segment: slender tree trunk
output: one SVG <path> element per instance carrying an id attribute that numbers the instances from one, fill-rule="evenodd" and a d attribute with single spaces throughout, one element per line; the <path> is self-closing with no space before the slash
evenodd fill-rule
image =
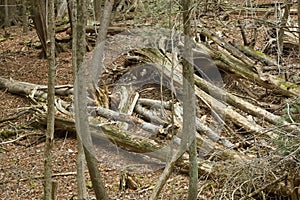
<path id="1" fill-rule="evenodd" d="M 67 11 L 68 7 L 67 9 L 67 0 L 57 0 L 57 9 L 56 18 L 57 20 L 61 20 L 65 15 Z"/>
<path id="2" fill-rule="evenodd" d="M 26 34 L 28 31 L 28 22 L 27 7 L 27 2 L 26 0 L 22 0 L 22 22 L 23 30 L 23 34 Z"/>
<path id="3" fill-rule="evenodd" d="M 299 58 L 300 56 L 300 0 L 298 0 L 297 6 L 298 14 L 298 34 L 299 48 L 298 52 Z"/>
<path id="4" fill-rule="evenodd" d="M 92 66 L 90 67 L 94 70 L 92 73 L 92 81 L 95 85 L 99 77 L 99 70 L 97 69 L 101 69 L 103 67 L 104 51 L 104 42 L 102 41 L 105 41 L 107 34 L 107 32 L 110 22 L 112 10 L 114 4 L 114 0 L 106 0 L 102 16 L 102 18 L 98 33 L 97 42 L 98 47 L 100 54 L 99 52 L 98 56 L 93 58 Z"/>
<path id="5" fill-rule="evenodd" d="M 85 51 L 85 46 L 79 44 L 85 43 L 85 8 L 81 7 L 83 5 L 79 0 L 79 7 L 76 0 L 71 2 L 72 12 L 72 18 L 71 16 L 72 24 L 71 22 L 72 28 L 72 60 L 74 75 L 74 79 L 76 80 L 77 72 L 82 65 L 84 57 Z M 78 199 L 83 200 L 87 199 L 87 195 L 85 177 L 85 159 L 83 146 L 79 134 L 81 133 L 77 129 L 77 146 L 78 150 L 77 161 L 77 185 Z M 75 105 L 76 108 L 80 105 Z M 79 20 L 79 16 L 81 17 Z M 77 103 L 77 101 L 74 102 Z"/>
<path id="6" fill-rule="evenodd" d="M 284 34 L 286 26 L 290 11 L 291 4 L 292 4 L 291 0 L 287 0 L 285 3 L 285 6 L 283 16 L 280 16 L 280 23 L 278 33 L 277 43 L 278 47 L 278 62 L 280 62 L 283 52 L 283 44 Z"/>
<path id="7" fill-rule="evenodd" d="M 51 163 L 52 159 L 52 155 L 51 153 L 53 144 L 54 136 L 54 123 L 55 117 L 54 119 L 55 109 L 54 103 L 55 91 L 55 32 L 54 27 L 55 29 L 54 12 L 54 0 L 48 0 L 48 5 L 49 10 L 48 15 L 48 31 L 47 46 L 49 47 L 47 52 L 48 56 L 48 94 L 47 101 L 48 105 L 47 122 L 46 143 L 45 143 L 44 166 L 44 176 L 45 180 L 44 185 L 44 199 L 49 200 L 53 199 L 53 194 L 55 194 L 55 191 L 52 191 L 52 168 Z"/>
<path id="8" fill-rule="evenodd" d="M 107 31 L 110 23 L 112 10 L 114 4 L 114 0 L 106 0 L 103 12 L 101 23 L 99 30 L 99 35 L 97 39 L 97 43 L 99 43 L 105 40 L 107 35 Z"/>
<path id="9" fill-rule="evenodd" d="M 102 4 L 102 0 L 94 0 L 93 3 L 94 8 L 95 20 L 99 22 L 101 21 L 101 16 L 102 10 L 101 8 Z"/>
<path id="10" fill-rule="evenodd" d="M 86 45 L 85 38 L 86 14 L 86 0 L 78 0 L 77 5 L 76 24 L 75 22 L 73 18 L 73 38 L 78 38 L 78 41 L 76 43 L 76 49 L 74 53 L 77 57 L 75 62 L 76 66 L 74 66 L 74 79 L 75 77 L 74 90 L 75 116 L 77 136 L 79 141 L 79 149 L 83 148 L 90 176 L 95 194 L 97 200 L 104 200 L 108 199 L 105 189 L 98 167 L 98 163 L 95 157 L 95 151 L 92 142 L 90 130 L 87 113 L 87 101 L 86 103 L 87 95 L 87 85 L 85 73 L 86 71 L 86 64 L 84 61 L 84 57 Z M 74 16 L 71 17 L 74 18 L 76 17 Z"/>
<path id="11" fill-rule="evenodd" d="M 183 18 L 183 25 L 185 38 L 184 43 L 184 48 L 183 71 L 183 89 L 184 93 L 183 104 L 183 143 L 189 144 L 189 159 L 190 163 L 189 172 L 190 178 L 189 185 L 188 200 L 197 200 L 198 171 L 197 158 L 197 146 L 195 137 L 196 131 L 196 105 L 194 83 L 194 71 L 192 53 L 192 48 L 191 39 L 192 35 L 191 24 L 191 12 L 190 14 L 191 6 L 191 0 L 182 0 Z"/>
<path id="12" fill-rule="evenodd" d="M 5 8 L 4 6 L 5 15 L 4 22 L 4 27 L 8 27 L 9 25 L 9 11 L 8 4 L 8 0 L 5 0 L 4 2 L 5 6 L 4 4 Z"/>
<path id="13" fill-rule="evenodd" d="M 33 22 L 35 26 L 37 34 L 42 45 L 42 49 L 43 49 L 41 58 L 42 57 L 46 57 L 47 48 L 46 41 L 48 37 L 47 34 L 47 27 L 46 20 L 47 22 L 47 17 L 46 12 L 47 14 L 46 7 L 46 0 L 32 0 L 31 4 L 31 12 L 33 16 Z"/>

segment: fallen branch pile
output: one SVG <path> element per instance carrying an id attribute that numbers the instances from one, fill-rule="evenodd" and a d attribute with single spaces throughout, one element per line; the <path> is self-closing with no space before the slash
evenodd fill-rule
<path id="1" fill-rule="evenodd" d="M 271 151 L 275 154 L 276 148 L 274 141 L 279 140 L 285 133 L 299 141 L 300 128 L 298 122 L 291 123 L 282 116 L 277 115 L 263 108 L 258 100 L 253 98 L 249 101 L 238 95 L 225 91 L 219 83 L 215 82 L 209 74 L 209 69 L 196 64 L 206 62 L 209 67 L 212 61 L 207 59 L 211 57 L 216 65 L 226 73 L 234 74 L 236 79 L 243 80 L 253 87 L 264 88 L 280 95 L 295 98 L 300 90 L 297 85 L 279 79 L 270 75 L 259 74 L 253 64 L 266 61 L 264 56 L 249 57 L 238 49 L 204 29 L 205 34 L 222 47 L 218 52 L 202 44 L 198 44 L 194 51 L 194 62 L 199 73 L 195 72 L 195 89 L 197 98 L 201 104 L 197 121 L 197 141 L 200 155 L 199 164 L 199 171 L 210 176 L 218 177 L 224 168 L 224 163 L 229 161 L 243 167 L 246 163 L 257 162 L 257 155 L 261 156 Z M 119 147 L 135 154 L 142 154 L 165 162 L 170 153 L 181 139 L 182 109 L 180 102 L 182 83 L 180 57 L 174 57 L 174 52 L 168 52 L 163 46 L 160 50 L 146 48 L 132 51 L 133 55 L 127 55 L 127 60 L 143 60 L 143 67 L 132 67 L 129 76 L 125 74 L 122 80 L 117 83 L 118 87 L 110 88 L 105 85 L 89 92 L 90 96 L 88 110 L 90 114 L 90 124 L 92 136 L 96 140 L 110 140 Z M 32 84 L 0 78 L 0 87 L 12 93 L 28 96 L 38 104 L 35 109 L 36 120 L 41 124 L 46 125 L 46 107 L 41 99 L 46 99 L 47 95 L 46 86 Z M 56 86 L 56 106 L 57 112 L 55 125 L 57 130 L 75 131 L 75 127 L 72 110 L 72 103 L 65 100 L 64 96 L 71 96 L 73 92 L 72 85 Z M 272 183 L 265 182 L 258 191 L 267 189 L 271 191 L 283 180 L 290 182 L 279 189 L 283 192 L 290 191 L 289 184 L 296 184 L 294 180 L 300 179 L 293 173 L 286 173 L 278 179 L 267 177 Z M 140 97 L 143 90 L 153 90 L 167 101 Z M 182 169 L 188 169 L 188 153 L 178 160 L 176 165 Z M 159 92 L 159 87 L 165 87 L 175 95 L 171 98 L 163 97 Z M 211 110 L 211 113 L 203 113 L 202 108 Z M 299 148 L 292 152 L 299 156 Z M 108 95 L 107 90 L 111 90 L 112 94 Z M 272 157 L 265 162 L 272 162 Z M 268 173 L 275 173 L 271 169 Z M 287 84 L 291 87 L 283 87 Z M 250 196 L 257 192 L 253 191 Z"/>
<path id="2" fill-rule="evenodd" d="M 208 39 L 210 43 L 194 43 L 192 62 L 195 67 L 195 91 L 199 104 L 196 124 L 197 132 L 196 136 L 200 158 L 199 163 L 199 173 L 227 182 L 228 190 L 234 190 L 237 184 L 240 191 L 236 195 L 252 197 L 263 191 L 270 193 L 279 193 L 289 196 L 299 195 L 300 178 L 299 173 L 300 114 L 299 103 L 300 85 L 265 72 L 264 68 L 277 66 L 282 68 L 281 64 L 264 53 L 255 51 L 249 47 L 229 43 L 202 26 L 196 31 Z M 126 34 L 118 35 L 116 41 L 109 41 L 105 57 L 106 68 L 101 78 L 113 75 L 109 82 L 104 81 L 88 89 L 89 96 L 88 105 L 89 120 L 92 135 L 95 140 L 108 140 L 117 146 L 137 156 L 142 155 L 165 162 L 180 143 L 182 135 L 182 88 L 181 63 L 182 37 L 179 33 L 172 38 L 161 37 L 154 32 L 150 34 L 152 38 L 135 38 L 138 33 L 133 32 Z M 29 97 L 38 105 L 33 108 L 36 119 L 41 125 L 46 125 L 46 106 L 44 101 L 47 97 L 47 86 L 39 85 L 0 78 L 0 88 L 12 93 Z M 56 130 L 75 131 L 75 125 L 73 117 L 73 106 L 70 100 L 73 94 L 73 87 L 69 85 L 56 86 L 56 116 L 55 124 Z M 109 65 L 120 56 L 128 63 L 126 71 L 123 66 L 119 66 L 122 70 Z M 177 161 L 177 166 L 184 170 L 188 170 L 188 152 Z M 276 96 L 287 100 L 288 107 L 285 113 L 285 104 L 272 104 L 266 100 Z M 238 93 L 223 89 L 234 83 L 240 87 Z M 249 165 L 264 167 L 251 171 Z M 247 180 L 254 177 L 260 177 L 251 183 Z M 230 179 L 238 175 L 241 179 Z M 132 41 L 129 37 L 137 39 Z M 235 172 L 229 171 L 236 168 Z"/>

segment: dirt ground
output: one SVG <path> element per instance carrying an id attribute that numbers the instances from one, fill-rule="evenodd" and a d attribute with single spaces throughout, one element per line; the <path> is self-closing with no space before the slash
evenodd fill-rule
<path id="1" fill-rule="evenodd" d="M 43 136 L 46 131 L 45 127 L 39 127 L 27 126 L 32 123 L 34 124 L 33 118 L 30 114 L 14 119 L 0 123 L 0 131 L 10 130 L 5 137 L 1 136 L 0 145 L 0 199 L 41 199 L 43 194 L 43 170 L 44 143 Z M 5 30 L 0 29 L 0 38 L 7 38 L 0 42 L 0 77 L 38 84 L 47 85 L 47 60 L 38 58 L 41 51 L 39 41 L 35 30 L 31 30 L 27 33 L 23 35 L 22 28 L 16 27 L 12 27 Z M 122 173 L 121 168 L 125 168 L 131 164 L 119 162 L 118 164 L 114 163 L 118 159 L 117 155 L 98 151 L 99 167 L 108 194 L 111 199 L 148 199 L 156 182 L 161 174 L 163 165 L 157 169 L 132 174 L 140 184 L 137 190 L 129 189 L 122 191 L 119 190 L 119 183 Z M 76 172 L 76 165 L 77 147 L 76 138 L 73 133 L 68 132 L 56 133 L 53 152 L 53 173 L 54 179 L 58 182 L 57 199 L 77 199 Z M 0 121 L 9 117 L 13 117 L 25 107 L 33 106 L 34 102 L 28 97 L 23 97 L 18 95 L 14 95 L 3 90 L 0 90 Z M 167 182 L 161 194 L 160 199 L 186 199 L 188 190 L 188 177 L 186 173 L 182 173 L 181 169 L 176 168 Z M 66 51 L 59 54 L 57 58 L 57 85 L 73 84 L 71 53 L 70 48 Z M 206 176 L 200 177 L 198 187 L 200 192 L 198 198 L 199 200 L 212 199 L 218 188 L 219 183 L 205 180 Z M 90 199 L 95 199 L 91 186 L 91 183 L 86 172 L 87 177 L 86 179 L 88 191 Z M 28 135 L 20 140 L 13 140 L 24 135 Z M 273 2 L 265 0 L 256 2 Z M 212 188 L 205 191 L 204 188 Z M 240 3 L 240 0 L 234 0 Z"/>
<path id="2" fill-rule="evenodd" d="M 36 141 L 46 132 L 46 128 L 34 129 L 31 127 L 24 127 L 25 123 L 33 119 L 26 117 L 23 117 L 0 124 L 0 130 L 17 129 L 16 137 L 27 134 L 29 135 L 21 140 L 15 141 L 8 140 L 0 144 L 0 199 L 41 199 L 43 192 L 43 164 L 44 142 Z M 24 35 L 21 28 L 12 27 L 6 30 L 6 34 L 2 29 L 0 33 L 1 38 L 7 35 L 8 39 L 0 43 L 0 77 L 38 84 L 47 84 L 47 61 L 39 58 L 39 54 L 41 50 L 37 48 L 39 43 L 34 29 Z M 76 140 L 73 133 L 66 132 L 55 138 L 54 146 L 53 169 L 54 178 L 58 183 L 57 199 L 76 199 L 76 159 L 77 151 Z M 109 162 L 103 162 L 99 165 L 106 188 L 111 199 L 147 199 L 152 190 L 151 189 L 161 173 L 161 170 L 137 174 L 136 175 L 141 182 L 141 187 L 137 190 L 128 189 L 124 191 L 119 191 L 120 169 L 116 168 Z M 35 104 L 28 98 L 14 95 L 0 89 L 0 119 L 4 119 L 12 116 L 20 111 L 23 107 L 27 107 Z M 188 178 L 177 170 L 173 173 L 162 194 L 160 199 L 186 199 Z M 64 52 L 59 54 L 57 61 L 57 85 L 73 84 L 71 58 L 70 52 Z M 93 197 L 90 180 L 87 178 L 87 186 L 90 197 Z M 108 161 L 110 155 L 106 155 Z"/>

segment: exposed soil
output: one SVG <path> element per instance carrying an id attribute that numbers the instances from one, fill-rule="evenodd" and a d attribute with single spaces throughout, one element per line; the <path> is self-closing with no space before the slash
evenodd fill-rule
<path id="1" fill-rule="evenodd" d="M 28 126 L 30 121 L 34 125 L 33 119 L 30 114 L 25 116 L 10 120 L 0 124 L 0 130 L 17 130 L 14 132 L 8 132 L 6 137 L 10 137 L 9 140 L 0 141 L 0 199 L 41 199 L 43 194 L 43 169 L 44 143 L 43 136 L 46 131 L 45 127 L 38 127 Z M 0 30 L 0 38 L 8 38 L 0 43 L 0 77 L 38 84 L 47 85 L 47 60 L 43 59 L 39 59 L 40 50 L 40 43 L 34 29 L 23 35 L 21 28 L 13 27 L 4 30 Z M 118 162 L 119 157 L 118 152 L 112 153 L 98 150 L 99 167 L 108 193 L 111 199 L 148 199 L 156 182 L 161 174 L 163 166 L 157 167 L 156 170 L 141 171 L 136 170 L 131 174 L 140 184 L 137 190 L 127 189 L 123 191 L 119 191 L 119 183 L 122 172 L 122 169 L 133 167 L 131 162 Z M 53 172 L 54 178 L 58 183 L 57 199 L 77 199 L 76 182 L 76 165 L 77 147 L 75 134 L 68 132 L 56 133 L 53 152 Z M 186 199 L 188 190 L 188 175 L 176 167 L 164 188 L 159 199 Z M 35 104 L 29 97 L 23 97 L 0 90 L 0 120 L 13 116 L 24 108 Z M 70 49 L 65 52 L 60 53 L 57 58 L 57 85 L 73 84 L 71 51 Z M 205 177 L 200 180 L 198 185 L 200 193 L 198 199 L 213 199 L 215 192 L 218 188 L 218 183 L 211 181 L 206 181 Z M 94 195 L 91 187 L 91 183 L 87 173 L 87 179 L 86 179 L 89 196 L 93 199 Z M 157 94 L 152 91 L 140 92 L 145 96 L 154 96 Z M 232 82 L 232 89 L 240 91 L 231 79 L 226 82 Z M 14 142 L 12 139 L 27 134 L 28 136 Z M 203 188 L 212 188 L 204 191 Z M 232 37 L 231 33 L 227 33 Z"/>
<path id="2" fill-rule="evenodd" d="M 6 123 L 2 123 L 0 129 L 4 130 L 14 128 L 18 130 L 16 137 L 21 135 L 30 134 L 30 136 L 18 141 L 5 144 L 1 144 L 0 163 L 0 199 L 41 199 L 43 192 L 43 166 L 44 144 L 43 140 L 37 141 L 45 132 L 46 128 L 35 129 L 28 127 L 22 127 L 31 119 L 27 117 L 22 117 Z M 0 57 L 0 76 L 4 78 L 10 78 L 15 80 L 39 84 L 47 85 L 47 61 L 39 58 L 39 54 L 41 50 L 37 48 L 39 43 L 34 29 L 24 35 L 21 28 L 13 27 L 5 30 L 10 35 L 8 39 L 0 43 L 1 48 Z M 76 159 L 77 151 L 76 140 L 73 133 L 60 133 L 55 139 L 53 153 L 53 171 L 54 177 L 58 182 L 58 199 L 76 199 Z M 102 155 L 100 164 L 101 174 L 104 179 L 105 185 L 111 199 L 147 199 L 151 193 L 152 189 L 162 170 L 134 174 L 141 183 L 141 187 L 137 190 L 128 189 L 125 191 L 119 191 L 120 168 L 126 166 L 115 167 L 109 160 L 111 155 Z M 18 113 L 23 107 L 27 107 L 35 104 L 29 99 L 0 90 L 0 119 L 4 119 Z M 187 194 L 187 186 L 188 178 L 178 171 L 174 171 L 161 196 L 162 199 L 185 199 Z M 57 61 L 57 85 L 73 84 L 71 58 L 70 52 L 64 52 L 59 54 Z M 90 180 L 87 178 L 87 185 L 90 196 L 93 197 Z M 1 38 L 5 34 L 2 29 L 0 32 Z"/>

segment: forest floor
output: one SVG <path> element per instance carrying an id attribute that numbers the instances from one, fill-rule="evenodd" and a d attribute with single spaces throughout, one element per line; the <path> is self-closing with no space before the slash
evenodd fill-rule
<path id="1" fill-rule="evenodd" d="M 29 124 L 34 124 L 34 119 L 31 115 L 26 115 L 3 122 L 1 120 L 14 116 L 26 107 L 34 106 L 35 102 L 29 97 L 23 97 L 18 95 L 14 95 L 6 91 L 0 90 L 0 126 L 0 130 L 15 130 L 12 137 L 8 134 L 6 139 L 1 135 L 0 148 L 0 199 L 41 199 L 43 194 L 44 150 L 44 141 L 42 136 L 45 135 L 46 128 L 41 126 L 37 127 L 29 126 Z M 4 30 L 0 29 L 0 38 L 6 38 L 0 41 L 0 77 L 37 84 L 47 85 L 47 60 L 38 58 L 41 51 L 39 39 L 34 28 L 24 35 L 21 27 L 12 27 Z M 75 133 L 67 132 L 60 132 L 55 134 L 55 138 L 53 150 L 53 177 L 58 182 L 57 195 L 57 199 L 77 199 L 76 172 L 76 167 L 77 145 Z M 115 154 L 100 154 L 101 162 L 99 162 L 99 168 L 108 194 L 111 199 L 148 199 L 156 182 L 161 174 L 163 168 L 132 174 L 140 184 L 137 190 L 127 189 L 123 191 L 119 191 L 120 178 L 122 174 L 122 167 L 126 168 L 126 166 L 117 166 L 114 160 L 116 159 Z M 161 193 L 160 199 L 186 199 L 188 190 L 188 177 L 187 173 L 177 167 L 172 173 Z M 62 85 L 73 84 L 73 78 L 71 54 L 71 48 L 66 51 L 58 54 L 57 58 L 56 79 L 56 85 Z M 214 195 L 218 189 L 220 183 L 213 180 L 209 183 L 205 178 L 200 178 L 198 186 L 200 192 L 197 199 L 214 199 Z M 93 199 L 94 195 L 88 173 L 87 174 L 86 184 L 90 198 Z M 232 35 L 228 33 L 230 38 L 236 38 L 241 41 L 241 37 L 238 30 L 231 30 L 237 35 Z M 14 139 L 24 135 L 28 136 L 21 139 L 15 140 Z M 229 84 L 236 86 L 229 80 Z M 241 90 L 237 87 L 233 90 Z M 203 190 L 206 186 L 209 190 Z"/>
<path id="2" fill-rule="evenodd" d="M 0 150 L 0 199 L 41 199 L 43 192 L 43 171 L 44 141 L 35 141 L 46 132 L 46 128 L 40 128 L 24 127 L 24 124 L 32 119 L 25 117 L 21 117 L 15 120 L 11 120 L 6 123 L 2 123 L 0 129 L 4 130 L 14 128 L 16 130 L 16 137 L 27 134 L 29 136 L 21 140 L 1 143 Z M 43 59 L 39 59 L 39 54 L 42 50 L 35 48 L 39 42 L 35 30 L 31 30 L 26 34 L 22 34 L 22 28 L 12 27 L 4 31 L 0 29 L 0 36 L 6 35 L 8 39 L 0 43 L 0 77 L 38 84 L 47 85 L 47 60 Z M 54 179 L 58 181 L 58 186 L 57 195 L 58 199 L 76 199 L 76 157 L 77 153 L 76 138 L 73 133 L 66 133 L 55 136 L 53 155 L 53 169 Z M 106 155 L 107 162 L 100 162 L 99 165 L 105 186 L 111 199 L 147 199 L 151 193 L 152 189 L 163 169 L 134 175 L 141 181 L 142 186 L 137 190 L 128 189 L 124 191 L 119 190 L 120 169 L 116 169 L 109 161 L 111 155 Z M 0 119 L 4 119 L 8 117 L 13 116 L 23 108 L 35 105 L 30 99 L 16 95 L 0 90 Z M 175 170 L 166 185 L 161 195 L 161 199 L 186 199 L 188 186 L 188 177 L 182 174 L 179 170 Z M 57 61 L 57 85 L 69 84 L 73 83 L 71 60 L 71 50 L 58 54 Z M 90 180 L 87 177 L 87 186 L 90 197 L 93 197 Z"/>

